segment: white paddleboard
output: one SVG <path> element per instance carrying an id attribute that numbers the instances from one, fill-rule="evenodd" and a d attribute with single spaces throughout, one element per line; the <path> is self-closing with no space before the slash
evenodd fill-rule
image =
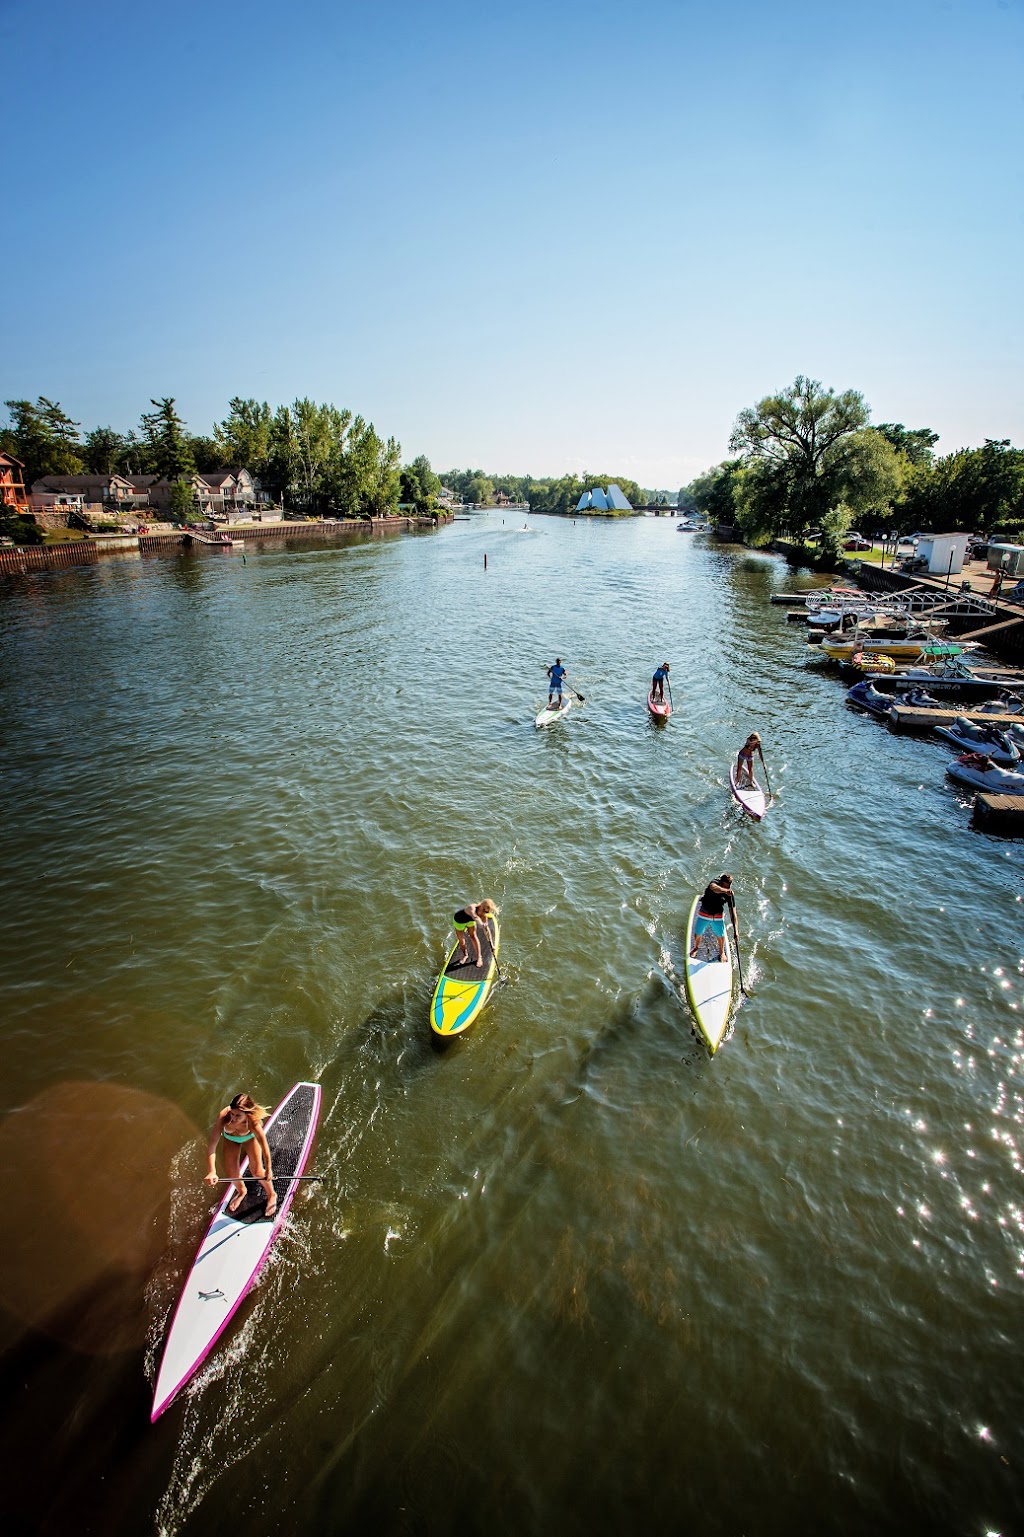
<path id="1" fill-rule="evenodd" d="M 692 960 L 689 953 L 693 945 L 693 928 L 700 900 L 698 895 L 691 906 L 686 936 L 685 987 L 690 1006 L 705 1041 L 713 1055 L 722 1039 L 729 1021 L 733 990 L 733 972 L 728 926 L 726 931 L 723 962 L 717 961 L 717 940 L 709 932 L 702 936 L 698 957 Z M 713 955 L 715 959 L 704 958 Z"/>
<path id="2" fill-rule="evenodd" d="M 263 1127 L 270 1147 L 278 1205 L 273 1219 L 265 1218 L 266 1197 L 261 1184 L 248 1184 L 246 1197 L 234 1216 L 226 1210 L 236 1191 L 230 1184 L 204 1239 L 183 1288 L 165 1344 L 164 1352 L 155 1386 L 151 1421 L 155 1421 L 202 1364 L 242 1303 L 283 1224 L 298 1185 L 296 1181 L 284 1177 L 302 1174 L 311 1148 L 320 1107 L 321 1091 L 319 1084 L 299 1083 L 292 1089 Z"/>
<path id="3" fill-rule="evenodd" d="M 756 820 L 760 820 L 764 816 L 768 804 L 766 795 L 755 778 L 753 787 L 738 786 L 736 776 L 736 766 L 734 762 L 730 767 L 729 776 L 732 794 L 746 812 Z"/>
<path id="4" fill-rule="evenodd" d="M 572 705 L 572 698 L 565 694 L 561 708 L 550 708 L 546 707 L 535 717 L 535 727 L 541 728 L 559 719 L 567 714 Z"/>

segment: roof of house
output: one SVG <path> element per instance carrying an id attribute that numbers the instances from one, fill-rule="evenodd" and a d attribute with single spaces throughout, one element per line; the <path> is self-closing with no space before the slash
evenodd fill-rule
<path id="1" fill-rule="evenodd" d="M 158 478 L 155 474 L 140 475 L 131 474 L 123 477 L 128 480 L 134 489 L 138 491 L 146 490 L 156 482 Z"/>
<path id="2" fill-rule="evenodd" d="M 41 477 L 34 483 L 33 488 L 39 487 L 44 490 L 51 490 L 73 492 L 82 492 L 107 488 L 112 482 L 119 481 L 126 486 L 131 484 L 125 477 L 117 474 L 109 475 L 66 475 L 52 474 Z"/>
<path id="3" fill-rule="evenodd" d="M 236 478 L 235 474 L 230 471 L 218 471 L 216 472 L 202 472 L 201 477 L 206 483 L 212 487 L 218 487 L 223 485 L 227 480 Z"/>
<path id="4" fill-rule="evenodd" d="M 24 463 L 6 451 L 0 450 L 0 460 L 3 460 L 11 464 L 16 465 L 20 468 L 24 468 Z"/>

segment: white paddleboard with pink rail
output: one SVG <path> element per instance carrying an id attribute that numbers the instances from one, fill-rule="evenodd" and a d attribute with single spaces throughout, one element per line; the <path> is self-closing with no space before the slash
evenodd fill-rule
<path id="1" fill-rule="evenodd" d="M 272 1219 L 265 1216 L 266 1196 L 259 1183 L 247 1183 L 245 1199 L 235 1214 L 228 1214 L 227 1207 L 235 1192 L 231 1184 L 216 1212 L 186 1280 L 167 1337 L 155 1386 L 151 1421 L 155 1421 L 207 1358 L 249 1291 L 283 1225 L 310 1153 L 320 1108 L 321 1090 L 319 1084 L 305 1082 L 295 1085 L 263 1127 L 270 1147 L 278 1207 Z"/>
<path id="2" fill-rule="evenodd" d="M 729 776 L 732 794 L 745 811 L 756 820 L 762 819 L 765 814 L 768 802 L 764 791 L 755 778 L 751 786 L 737 784 L 736 767 L 734 762 L 730 767 Z"/>

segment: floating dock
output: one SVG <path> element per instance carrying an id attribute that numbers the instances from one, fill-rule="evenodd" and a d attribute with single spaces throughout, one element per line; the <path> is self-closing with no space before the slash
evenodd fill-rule
<path id="1" fill-rule="evenodd" d="M 1024 837 L 1024 795 L 994 794 L 983 792 L 975 796 L 973 811 L 973 822 L 981 831 L 1006 836 Z"/>
<path id="2" fill-rule="evenodd" d="M 975 723 L 1003 729 L 1010 724 L 1024 727 L 1024 715 L 959 709 L 945 709 L 894 704 L 889 713 L 889 723 L 892 729 L 898 732 L 924 732 L 939 726 L 951 726 L 957 717 L 965 717 Z"/>

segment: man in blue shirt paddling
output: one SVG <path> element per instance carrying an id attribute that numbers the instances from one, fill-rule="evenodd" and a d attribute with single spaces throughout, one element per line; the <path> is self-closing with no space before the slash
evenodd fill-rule
<path id="1" fill-rule="evenodd" d="M 563 682 L 567 670 L 562 666 L 560 658 L 556 658 L 556 662 L 551 666 L 547 668 L 549 679 L 549 708 L 553 705 L 556 694 L 558 701 L 558 708 L 562 707 Z"/>

